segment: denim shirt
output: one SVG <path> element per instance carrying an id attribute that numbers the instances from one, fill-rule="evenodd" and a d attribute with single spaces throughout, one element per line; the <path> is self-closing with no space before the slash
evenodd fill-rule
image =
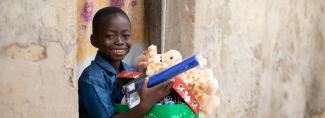
<path id="1" fill-rule="evenodd" d="M 79 118 L 108 118 L 113 116 L 115 112 L 115 109 L 113 105 L 114 102 L 120 102 L 123 96 L 121 92 L 118 88 L 117 83 L 115 80 L 117 76 L 118 72 L 116 72 L 112 65 L 106 61 L 104 57 L 98 53 L 97 54 L 94 61 L 92 61 L 91 65 L 86 68 L 82 73 L 78 81 L 78 85 L 79 87 L 78 91 L 79 97 Z M 132 70 L 132 68 L 122 62 L 122 70 Z"/>

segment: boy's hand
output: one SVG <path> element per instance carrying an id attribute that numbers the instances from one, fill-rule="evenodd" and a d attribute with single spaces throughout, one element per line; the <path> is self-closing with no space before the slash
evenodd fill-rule
<path id="1" fill-rule="evenodd" d="M 147 88 L 148 80 L 148 78 L 145 78 L 143 84 L 143 86 L 141 92 L 142 93 L 141 97 L 141 101 L 139 105 L 145 112 L 149 111 L 152 106 L 158 101 L 169 94 L 171 89 L 174 82 L 174 79 L 171 79 L 157 85 L 150 88 Z"/>
<path id="2" fill-rule="evenodd" d="M 164 82 L 153 87 L 149 88 L 147 88 L 148 80 L 148 78 L 145 78 L 143 84 L 141 91 L 142 92 L 140 104 L 133 108 L 129 111 L 124 113 L 114 115 L 113 117 L 116 118 L 128 118 L 132 117 L 136 118 L 140 117 L 144 114 L 150 110 L 150 109 L 156 102 L 164 97 L 169 94 L 172 87 L 172 85 L 174 81 L 174 79 L 171 79 Z"/>

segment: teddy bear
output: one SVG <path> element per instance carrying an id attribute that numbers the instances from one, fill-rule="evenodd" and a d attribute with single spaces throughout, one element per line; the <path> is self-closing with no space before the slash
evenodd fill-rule
<path id="1" fill-rule="evenodd" d="M 157 47 L 154 45 L 150 45 L 148 48 L 148 50 L 141 54 L 138 59 L 140 64 L 139 69 L 143 72 L 149 76 L 151 76 L 161 71 L 178 63 L 182 61 L 182 57 L 180 53 L 176 50 L 170 50 L 163 54 L 158 54 L 157 51 Z"/>
<path id="2" fill-rule="evenodd" d="M 167 64 L 162 62 L 162 56 L 161 54 L 157 54 L 157 47 L 154 45 L 150 45 L 148 48 L 148 50 L 145 50 L 138 58 L 139 63 L 138 66 L 138 70 L 139 70 L 149 76 L 151 76 L 167 68 L 168 65 Z"/>

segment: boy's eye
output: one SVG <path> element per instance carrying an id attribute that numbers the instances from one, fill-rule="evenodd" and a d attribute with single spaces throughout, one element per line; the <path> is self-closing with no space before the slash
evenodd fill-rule
<path id="1" fill-rule="evenodd" d="M 130 36 L 130 34 L 124 34 L 123 37 L 125 38 L 129 38 Z"/>
<path id="2" fill-rule="evenodd" d="M 109 34 L 105 35 L 105 37 L 111 39 L 115 37 L 113 34 Z"/>

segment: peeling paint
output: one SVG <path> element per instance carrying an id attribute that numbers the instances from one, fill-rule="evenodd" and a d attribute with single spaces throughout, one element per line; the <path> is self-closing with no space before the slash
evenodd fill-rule
<path id="1" fill-rule="evenodd" d="M 124 7 L 125 1 L 126 0 L 110 0 L 110 4 L 111 6 L 120 7 L 120 8 Z"/>
<path id="2" fill-rule="evenodd" d="M 76 83 L 76 65 L 77 60 L 76 56 L 77 50 L 76 36 L 77 32 L 77 17 L 82 15 L 77 10 L 78 0 L 59 0 L 51 1 L 35 0 L 31 1 L 11 0 L 2 0 L 0 6 L 1 21 L 0 34 L 0 67 L 5 68 L 0 71 L 0 118 L 44 118 L 48 117 L 67 118 L 78 118 L 78 97 Z"/>
<path id="3" fill-rule="evenodd" d="M 88 1 L 90 2 L 85 2 L 82 8 L 81 15 L 83 19 L 87 22 L 92 21 L 93 13 L 94 5 L 93 1 Z"/>
<path id="4" fill-rule="evenodd" d="M 6 55 L 14 59 L 22 59 L 32 61 L 40 61 L 46 59 L 47 56 L 46 55 L 45 47 L 38 44 L 33 44 L 25 46 L 15 43 L 10 45 L 5 49 Z"/>

